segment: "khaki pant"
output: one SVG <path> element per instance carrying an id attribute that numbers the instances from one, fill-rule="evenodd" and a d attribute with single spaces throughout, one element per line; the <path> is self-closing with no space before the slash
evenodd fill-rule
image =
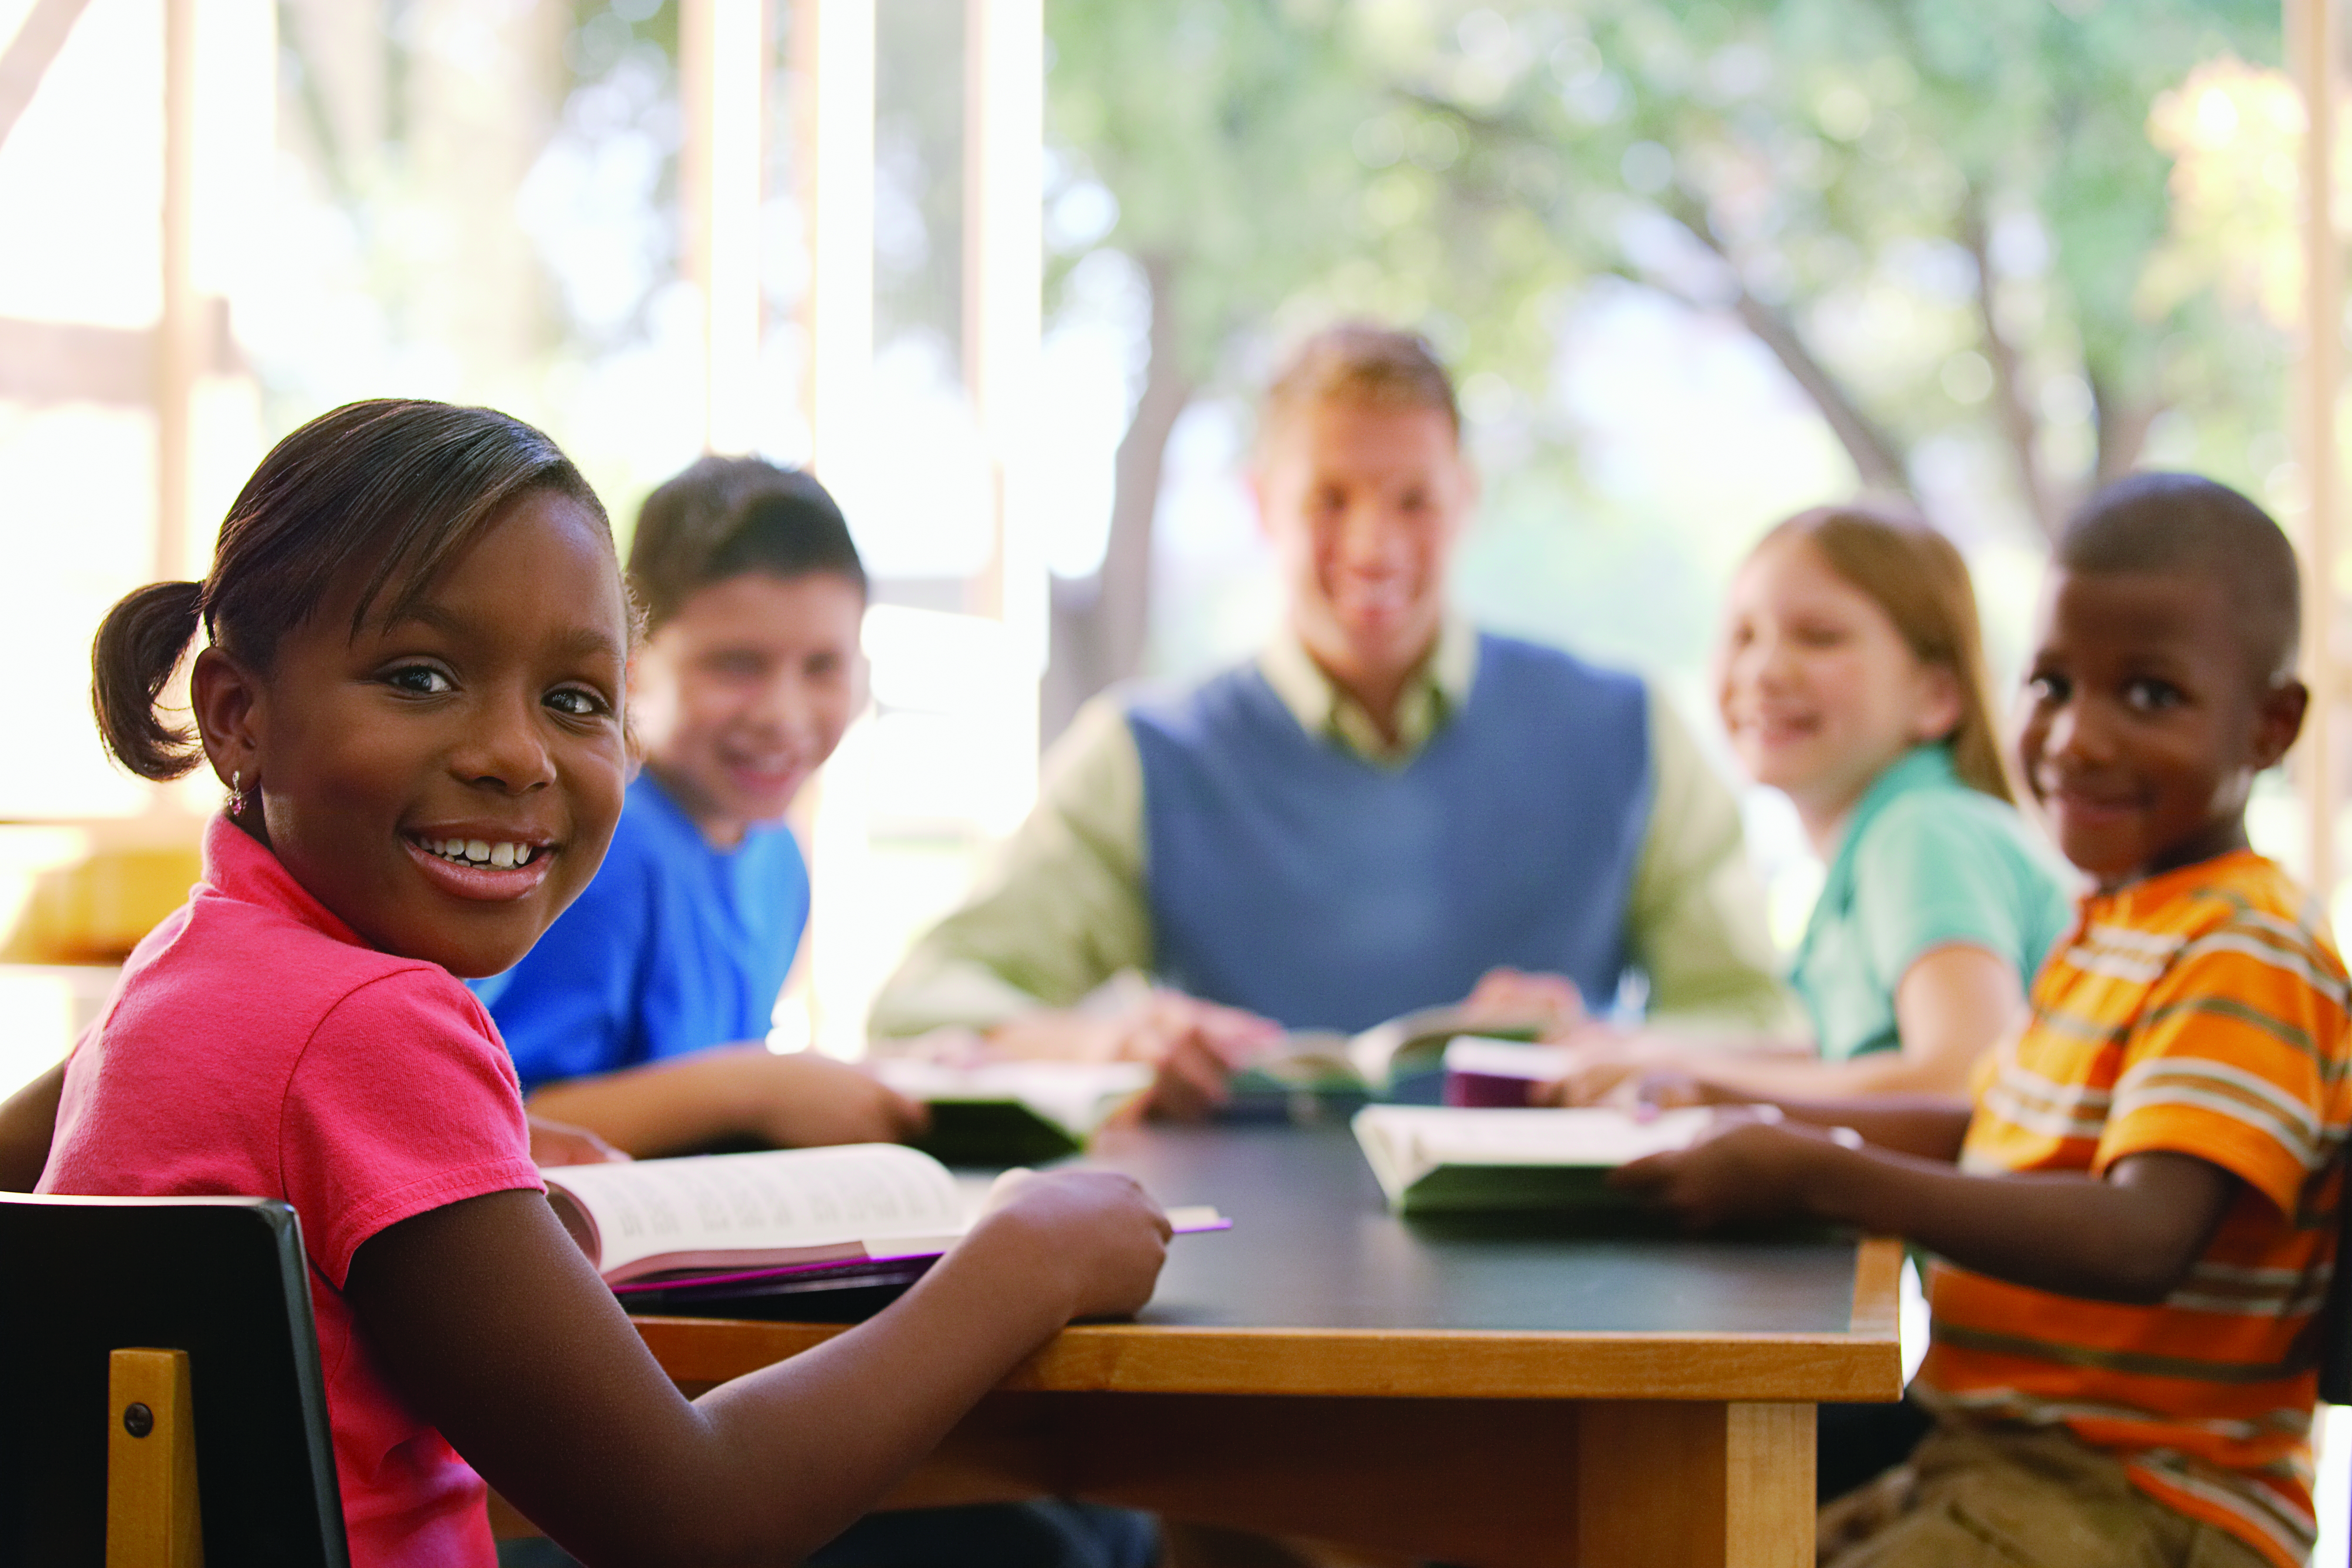
<path id="1" fill-rule="evenodd" d="M 1818 1562 L 1825 1568 L 2266 1568 L 2266 1560 L 2238 1537 L 2167 1508 L 2131 1486 L 2118 1459 L 2082 1444 L 2065 1431 L 1967 1426 L 1945 1422 L 1920 1443 L 1909 1462 L 1821 1510 Z"/>

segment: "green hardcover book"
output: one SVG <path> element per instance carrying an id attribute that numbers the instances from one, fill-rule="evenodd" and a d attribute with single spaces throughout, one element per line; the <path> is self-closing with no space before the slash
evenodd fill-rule
<path id="1" fill-rule="evenodd" d="M 1148 1064 L 1013 1061 L 958 1066 L 915 1058 L 878 1058 L 870 1063 L 882 1083 L 929 1107 L 930 1131 L 914 1145 L 950 1165 L 992 1166 L 1040 1164 L 1078 1152 L 1103 1121 L 1150 1085 L 1153 1075 Z"/>
<path id="2" fill-rule="evenodd" d="M 1706 1108 L 1677 1110 L 1645 1117 L 1607 1108 L 1553 1110 L 1371 1105 L 1357 1114 L 1352 1125 L 1360 1147 L 1395 1212 L 1407 1215 L 1605 1211 L 1628 1209 L 1632 1202 L 1607 1185 L 1608 1173 L 1642 1156 L 1685 1147 L 1701 1134 L 1714 1113 Z"/>

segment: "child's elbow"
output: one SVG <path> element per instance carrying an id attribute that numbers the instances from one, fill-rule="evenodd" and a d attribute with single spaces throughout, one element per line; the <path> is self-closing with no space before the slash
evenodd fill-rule
<path id="1" fill-rule="evenodd" d="M 2160 1242 L 2142 1244 L 2121 1248 L 2105 1260 L 2100 1276 L 2084 1294 L 2125 1305 L 2149 1306 L 2162 1304 L 2185 1281 L 2198 1256 L 2195 1247 L 2185 1249 Z"/>

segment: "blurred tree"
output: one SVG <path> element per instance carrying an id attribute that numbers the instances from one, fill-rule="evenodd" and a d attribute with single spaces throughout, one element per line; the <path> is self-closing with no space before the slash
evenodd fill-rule
<path id="1" fill-rule="evenodd" d="M 1148 352 L 1129 424 L 1118 449 L 1107 555 L 1091 579 L 1056 582 L 1045 724 L 1053 734 L 1085 697 L 1140 668 L 1150 601 L 1152 531 L 1167 443 L 1179 416 L 1250 330 L 1262 328 L 1276 307 L 1351 251 L 1355 238 L 1335 215 L 1349 210 L 1365 173 L 1348 147 L 1371 83 L 1350 61 L 1340 27 L 1257 1 L 1170 0 L 1116 5 L 1055 0 L 1046 8 L 1054 68 L 1049 85 L 1049 132 L 1069 153 L 1073 174 L 1100 181 L 1117 196 L 1118 222 L 1105 240 L 1134 262 L 1148 304 Z"/>
<path id="2" fill-rule="evenodd" d="M 1614 275 L 1739 321 L 1785 368 L 1839 439 L 1862 487 L 1952 510 L 1923 454 L 1935 443 L 1998 450 L 2022 520 L 2047 534 L 2087 487 L 2132 467 L 2167 409 L 2190 448 L 2225 474 L 2245 468 L 2248 436 L 2273 426 L 2282 336 L 2210 282 L 2246 264 L 2209 203 L 2185 226 L 2167 196 L 2183 145 L 2150 140 L 2150 110 L 2217 57 L 2277 58 L 2279 16 L 2272 0 L 1996 0 L 1958 10 L 1925 0 L 1591 0 L 1580 6 L 1315 0 L 1055 0 L 1048 126 L 1073 170 L 1117 196 L 1118 222 L 1097 242 L 1133 259 L 1150 299 L 1149 353 L 1118 466 L 1108 552 L 1096 579 L 1058 584 L 1048 732 L 1082 697 L 1139 668 L 1154 515 L 1168 435 L 1196 394 L 1248 385 L 1265 372 L 1265 344 L 1286 317 L 1360 310 L 1424 327 L 1464 373 L 1494 372 L 1538 399 L 1551 373 L 1558 300 L 1577 281 Z"/>
<path id="3" fill-rule="evenodd" d="M 1912 457 L 1924 438 L 1973 425 L 2004 449 L 2021 513 L 2051 534 L 2084 489 L 2131 468 L 2158 415 L 2179 403 L 2272 396 L 2277 341 L 2233 338 L 2210 296 L 2183 290 L 2160 302 L 2141 282 L 2168 233 L 2170 159 L 2146 129 L 2151 107 L 2202 61 L 2228 52 L 2276 56 L 2279 11 L 2265 0 L 2149 0 L 2133 5 L 2008 0 L 1958 11 L 1916 0 L 1791 0 L 1671 8 L 1640 0 L 1602 0 L 1574 18 L 1549 9 L 1470 12 L 1456 24 L 1454 69 L 1415 94 L 1480 140 L 1506 147 L 1573 147 L 1586 183 L 1554 212 L 1556 232 L 1590 260 L 1705 309 L 1729 310 L 1769 348 L 1820 410 L 1867 489 L 1909 494 L 1921 479 Z M 1883 343 L 1923 330 L 1944 352 L 1888 356 Z M 1496 79 L 1497 57 L 1523 68 L 1503 91 L 1461 91 Z"/>

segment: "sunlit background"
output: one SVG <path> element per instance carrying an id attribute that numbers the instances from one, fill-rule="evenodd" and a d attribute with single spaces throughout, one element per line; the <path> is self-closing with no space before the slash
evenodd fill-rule
<path id="1" fill-rule="evenodd" d="M 2051 530 L 2092 483 L 2140 464 L 2193 467 L 2250 490 L 2312 540 L 2334 514 L 2333 391 L 2341 321 L 2330 137 L 2314 142 L 2299 79 L 2333 80 L 2327 16 L 2308 11 L 2290 50 L 2275 0 L 2079 0 L 1964 7 L 1819 0 L 1470 5 L 1444 0 L 0 0 L 0 666 L 9 672 L 0 827 L 0 1093 L 53 1061 L 103 997 L 111 962 L 184 888 L 212 782 L 151 788 L 104 762 L 86 710 L 88 639 L 106 606 L 140 582 L 199 574 L 226 500 L 271 440 L 342 400 L 393 393 L 492 403 L 548 428 L 600 487 L 625 531 L 646 490 L 708 448 L 811 464 L 843 500 L 877 586 L 866 632 L 877 700 L 803 805 L 817 910 L 776 1037 L 856 1055 L 872 992 L 1033 797 L 1039 745 L 1109 681 L 1195 675 L 1249 652 L 1278 607 L 1241 477 L 1255 387 L 1291 337 L 1347 312 L 1418 326 L 1454 364 L 1487 498 L 1455 589 L 1481 622 L 1654 673 L 1714 744 L 1705 668 L 1717 595 L 1749 540 L 1789 510 L 1866 490 L 1910 496 L 1968 552 L 2004 680 L 2011 679 Z M 2333 750 L 2307 745 L 2297 773 L 2263 782 L 2258 843 L 2333 885 Z M 1820 876 L 1783 806 L 1748 803 L 1778 933 L 1793 941 Z M 2352 565 L 2327 546 L 2314 578 L 2352 587 Z"/>

